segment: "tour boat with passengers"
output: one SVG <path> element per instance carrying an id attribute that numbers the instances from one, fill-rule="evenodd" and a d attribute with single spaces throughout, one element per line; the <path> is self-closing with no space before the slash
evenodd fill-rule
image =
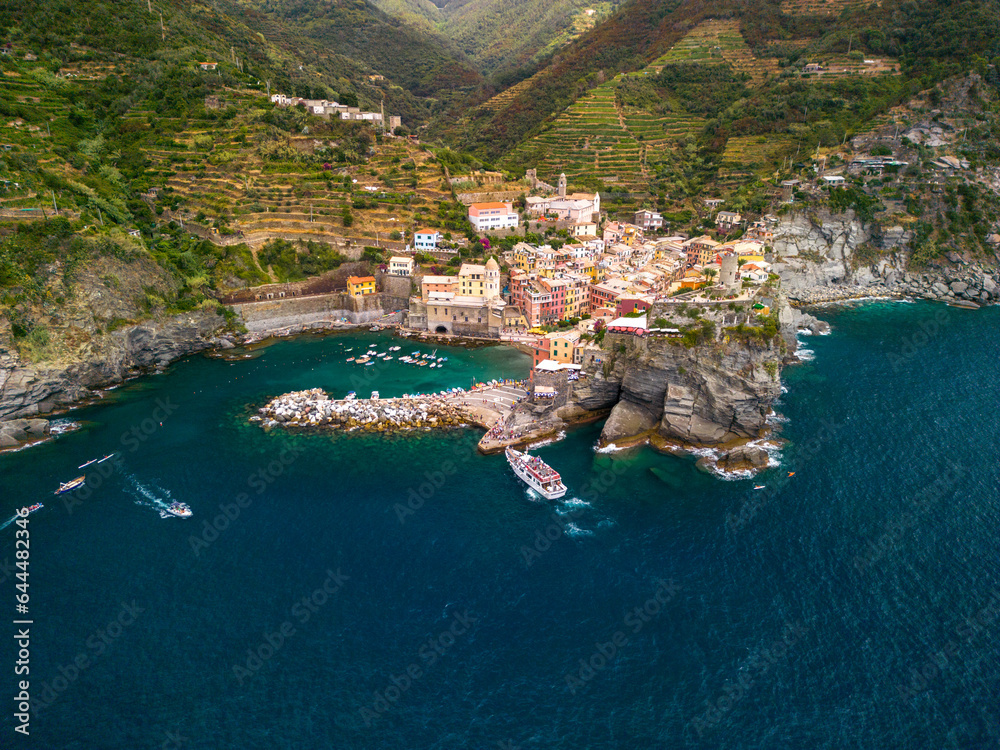
<path id="1" fill-rule="evenodd" d="M 561 480 L 561 476 L 545 462 L 536 456 L 507 447 L 505 453 L 507 459 L 517 476 L 530 487 L 548 500 L 558 499 L 566 494 L 567 489 Z"/>

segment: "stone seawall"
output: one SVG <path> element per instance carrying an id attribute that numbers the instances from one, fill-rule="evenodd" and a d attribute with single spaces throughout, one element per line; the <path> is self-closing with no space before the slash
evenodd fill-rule
<path id="1" fill-rule="evenodd" d="M 377 294 L 355 299 L 344 292 L 307 297 L 287 298 L 237 304 L 231 305 L 250 333 L 261 333 L 280 330 L 292 327 L 330 327 L 317 324 L 341 322 L 352 324 L 363 324 L 381 319 L 385 313 L 382 296 Z"/>

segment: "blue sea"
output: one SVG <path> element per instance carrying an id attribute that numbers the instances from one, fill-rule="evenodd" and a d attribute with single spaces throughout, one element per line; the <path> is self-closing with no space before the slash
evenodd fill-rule
<path id="1" fill-rule="evenodd" d="M 234 362 L 197 355 L 105 394 L 101 402 L 60 417 L 80 426 L 47 443 L 0 457 L 0 522 L 34 501 L 46 506 L 30 516 L 30 737 L 15 732 L 17 642 L 15 524 L 0 531 L 0 608 L 7 623 L 0 655 L 4 700 L 0 747 L 89 750 L 127 748 L 428 748 L 996 748 L 1000 739 L 1000 344 L 1000 309 L 965 311 L 926 303 L 873 302 L 818 310 L 833 325 L 832 335 L 803 337 L 802 362 L 787 369 L 775 424 L 785 442 L 772 468 L 755 480 L 725 481 L 698 471 L 694 460 L 642 450 L 595 453 L 601 424 L 583 426 L 537 452 L 563 474 L 570 492 L 552 504 L 533 497 L 500 457 L 477 454 L 478 429 L 390 437 L 266 432 L 247 420 L 269 398 L 289 390 L 322 387 L 335 396 L 378 389 L 383 397 L 469 384 L 475 378 L 524 377 L 529 358 L 507 348 L 438 348 L 450 360 L 439 370 L 391 362 L 367 369 L 343 361 L 370 345 L 430 348 L 368 332 L 283 340 Z M 52 496 L 57 484 L 83 473 L 78 464 L 114 452 L 117 458 L 89 468 L 87 488 L 67 498 Z M 192 506 L 192 519 L 162 518 L 159 511 L 173 499 Z"/>

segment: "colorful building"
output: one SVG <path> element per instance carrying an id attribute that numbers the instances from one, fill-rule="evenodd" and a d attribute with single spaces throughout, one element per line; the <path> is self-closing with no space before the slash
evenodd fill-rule
<path id="1" fill-rule="evenodd" d="M 376 284 L 374 276 L 368 276 L 362 277 L 350 276 L 347 281 L 348 289 L 348 293 L 354 297 L 359 297 L 376 293 Z"/>

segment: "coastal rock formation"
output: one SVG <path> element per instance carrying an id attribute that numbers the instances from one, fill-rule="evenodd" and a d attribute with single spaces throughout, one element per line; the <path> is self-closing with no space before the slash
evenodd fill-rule
<path id="1" fill-rule="evenodd" d="M 0 449 L 12 448 L 45 439 L 50 433 L 50 423 L 44 419 L 15 419 L 13 420 L 0 421 Z"/>
<path id="2" fill-rule="evenodd" d="M 650 342 L 647 350 L 641 355 L 623 358 L 615 364 L 615 373 L 620 374 L 621 391 L 602 432 L 602 442 L 610 443 L 630 440 L 649 432 L 686 445 L 717 445 L 758 436 L 763 430 L 773 402 L 781 392 L 777 376 L 777 363 L 783 356 L 780 344 L 750 344 L 743 342 L 722 342 L 690 349 L 666 339 Z"/>
<path id="3" fill-rule="evenodd" d="M 795 333 L 799 326 L 824 330 L 825 324 L 790 308 L 782 297 L 775 301 L 779 327 L 767 334 L 758 328 L 734 328 L 723 325 L 726 310 L 714 314 L 719 317 L 719 334 L 694 345 L 676 337 L 606 334 L 601 354 L 586 362 L 579 381 L 574 383 L 568 402 L 550 416 L 568 424 L 608 415 L 601 436 L 601 444 L 623 446 L 648 440 L 661 447 L 717 446 L 728 449 L 763 435 L 767 430 L 767 419 L 781 391 L 779 368 L 796 346 Z M 747 451 L 731 457 L 731 463 L 756 467 L 767 460 L 759 452 Z M 656 308 L 654 315 L 669 314 Z"/>
<path id="4" fill-rule="evenodd" d="M 0 418 L 28 417 L 64 408 L 91 397 L 94 389 L 118 383 L 131 376 L 163 367 L 182 356 L 208 348 L 221 342 L 217 336 L 225 321 L 213 310 L 200 310 L 169 317 L 163 320 L 128 327 L 93 338 L 73 356 L 39 364 L 25 363 L 13 347 L 7 348 L 0 342 Z"/>
<path id="5" fill-rule="evenodd" d="M 901 226 L 882 227 L 876 224 L 862 222 L 852 210 L 841 213 L 799 211 L 782 218 L 775 227 L 772 248 L 773 271 L 780 276 L 783 289 L 789 298 L 800 303 L 812 303 L 866 296 L 906 295 L 947 302 L 966 301 L 976 304 L 1000 302 L 1000 274 L 992 259 L 967 257 L 951 251 L 933 265 L 918 272 L 909 269 L 911 231 Z"/>

